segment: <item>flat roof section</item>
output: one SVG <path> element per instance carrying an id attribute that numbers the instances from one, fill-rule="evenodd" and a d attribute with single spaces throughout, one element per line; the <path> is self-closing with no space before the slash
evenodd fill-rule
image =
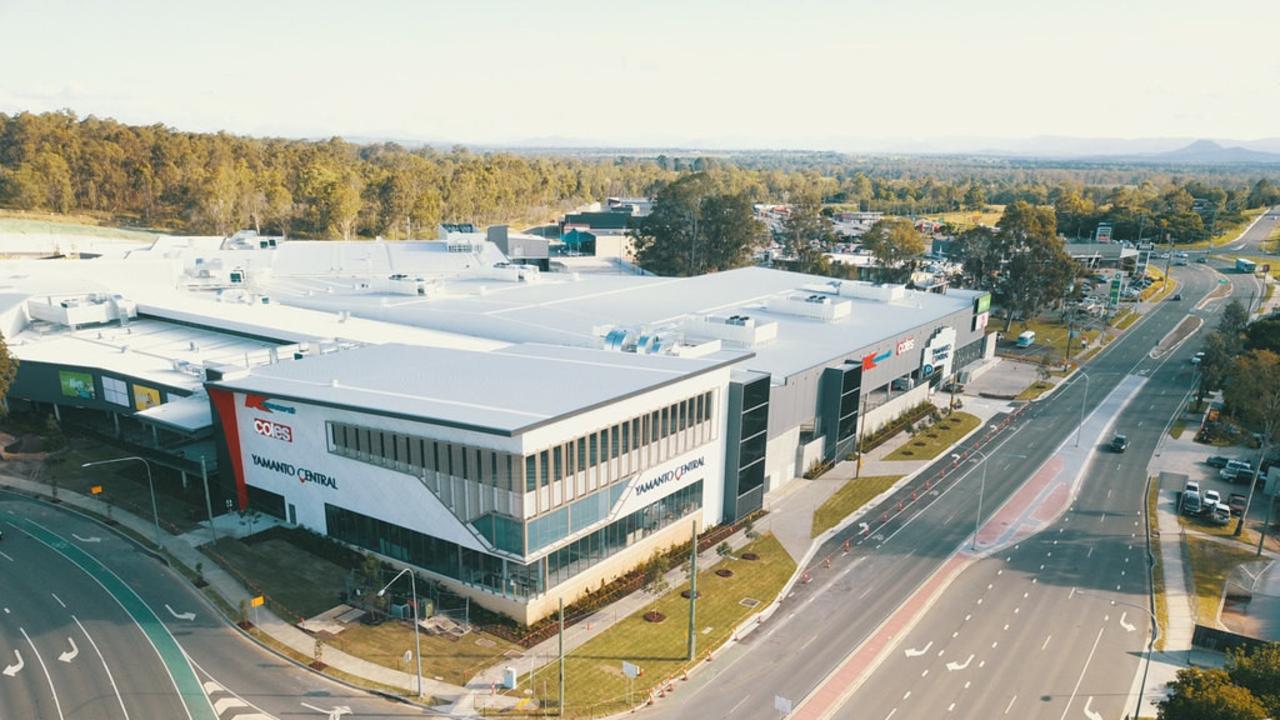
<path id="1" fill-rule="evenodd" d="M 256 368 L 247 375 L 211 385 L 276 398 L 422 421 L 434 424 L 508 436 L 584 411 L 729 365 L 747 356 L 740 353 L 721 353 L 700 359 L 645 355 L 571 347 L 523 344 L 486 352 L 392 344 L 356 348 L 292 362 Z"/>
<path id="2" fill-rule="evenodd" d="M 32 325 L 11 340 L 9 346 L 11 353 L 21 361 L 96 368 L 117 375 L 195 391 L 203 385 L 202 365 L 206 361 L 242 366 L 268 362 L 270 350 L 280 345 L 234 335 L 150 319 L 137 319 L 122 327 L 118 324 L 89 326 L 73 331 L 68 328 L 39 324 Z"/>
<path id="3" fill-rule="evenodd" d="M 779 322 L 777 340 L 751 349 L 755 356 L 748 367 L 771 373 L 777 381 L 971 307 L 979 292 L 954 288 L 943 294 L 909 290 L 901 300 L 891 302 L 845 297 L 853 308 L 849 316 L 833 322 L 765 311 L 764 304 L 769 297 L 831 282 L 831 278 L 757 267 L 752 267 L 687 278 L 598 275 L 569 276 L 547 273 L 539 283 L 525 284 L 459 279 L 445 283 L 444 296 L 388 304 L 378 295 L 323 293 L 276 292 L 283 303 L 315 308 L 344 308 L 355 314 L 390 322 L 512 341 L 595 347 L 595 328 L 608 325 L 635 327 L 673 322 L 686 315 L 712 314 L 723 315 L 742 314 Z"/>

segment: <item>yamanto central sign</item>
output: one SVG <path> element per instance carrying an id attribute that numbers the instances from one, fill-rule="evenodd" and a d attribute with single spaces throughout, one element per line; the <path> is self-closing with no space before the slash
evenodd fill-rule
<path id="1" fill-rule="evenodd" d="M 256 466 L 295 478 L 301 483 L 314 483 L 331 489 L 338 490 L 336 478 L 315 472 L 309 469 L 284 462 L 251 454 L 252 463 Z"/>
<path id="2" fill-rule="evenodd" d="M 680 481 L 690 471 L 702 468 L 705 464 L 705 457 L 698 457 L 674 468 L 666 471 L 646 481 L 639 483 L 635 486 L 635 495 L 639 496 L 658 488 L 672 481 Z"/>

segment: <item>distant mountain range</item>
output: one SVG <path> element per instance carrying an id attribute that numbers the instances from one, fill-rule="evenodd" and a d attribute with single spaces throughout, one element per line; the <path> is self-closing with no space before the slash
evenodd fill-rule
<path id="1" fill-rule="evenodd" d="M 1036 136 L 1026 138 L 1004 139 L 969 137 L 957 137 L 922 139 L 906 138 L 859 139 L 849 138 L 823 138 L 793 145 L 797 152 L 817 152 L 830 151 L 861 154 L 958 155 L 1112 163 L 1220 165 L 1247 164 L 1280 164 L 1280 137 L 1242 141 L 1226 139 L 1164 138 L 1085 138 L 1062 136 Z M 427 140 L 352 135 L 345 138 L 358 145 L 391 142 L 410 148 L 430 146 L 444 151 L 457 144 L 481 151 L 496 150 L 577 154 L 586 151 L 598 154 L 655 155 L 664 153 L 675 156 L 731 154 L 737 152 L 771 152 L 745 143 L 732 148 L 721 143 L 690 142 L 667 145 L 619 144 L 562 137 L 540 137 L 507 143 L 457 143 L 436 139 Z"/>

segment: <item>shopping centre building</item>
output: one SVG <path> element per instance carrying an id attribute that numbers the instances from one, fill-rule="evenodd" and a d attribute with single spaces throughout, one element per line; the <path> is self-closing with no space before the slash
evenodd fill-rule
<path id="1" fill-rule="evenodd" d="M 987 367 L 995 339 L 985 332 L 989 295 L 951 288 L 939 294 L 751 267 L 681 280 L 640 275 L 557 272 L 511 263 L 481 235 L 448 235 L 429 243 L 258 242 L 251 238 L 166 238 L 153 245 L 93 260 L 0 262 L 0 325 L 22 365 L 8 400 L 100 422 L 137 450 L 191 474 L 201 460 L 219 497 L 416 568 L 485 606 L 530 623 L 690 535 L 690 531 L 745 518 L 815 463 L 848 457 L 858 438 L 938 391 L 946 382 Z"/>

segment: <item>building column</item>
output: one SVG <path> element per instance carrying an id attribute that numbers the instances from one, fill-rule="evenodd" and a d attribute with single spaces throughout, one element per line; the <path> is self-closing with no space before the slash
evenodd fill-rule
<path id="1" fill-rule="evenodd" d="M 55 403 L 53 405 L 54 417 L 60 424 L 62 419 L 60 413 L 60 408 L 59 404 Z"/>
<path id="2" fill-rule="evenodd" d="M 156 425 L 151 425 L 151 428 L 153 440 L 153 447 L 159 447 L 160 445 L 158 438 L 158 429 Z"/>
<path id="3" fill-rule="evenodd" d="M 182 488 L 185 490 L 188 488 L 188 474 L 184 471 L 180 471 Z"/>
<path id="4" fill-rule="evenodd" d="M 120 437 L 121 432 L 120 429 L 119 414 L 113 411 L 111 415 L 113 421 L 114 429 L 114 433 L 117 438 Z"/>

